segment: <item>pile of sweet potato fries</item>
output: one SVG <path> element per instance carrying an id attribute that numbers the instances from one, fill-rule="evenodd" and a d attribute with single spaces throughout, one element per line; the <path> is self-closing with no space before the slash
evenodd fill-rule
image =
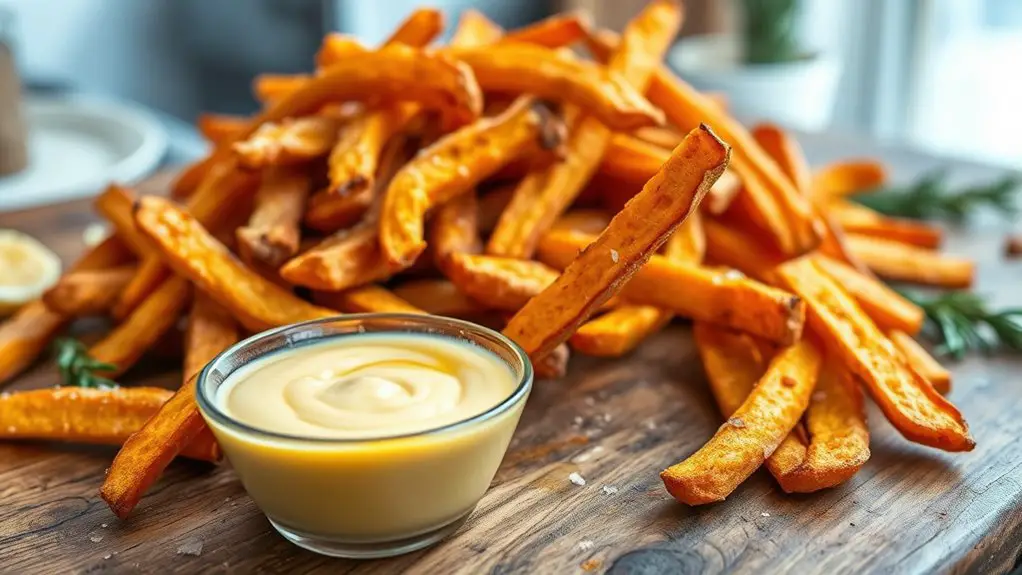
<path id="1" fill-rule="evenodd" d="M 543 378 L 563 375 L 570 350 L 604 358 L 624 355 L 677 316 L 693 321 L 697 348 L 725 422 L 703 448 L 661 474 L 671 495 L 690 505 L 722 500 L 764 462 L 785 492 L 811 492 L 847 481 L 870 457 L 862 390 L 864 386 L 890 422 L 909 440 L 948 451 L 969 451 L 974 445 L 962 416 L 944 396 L 951 376 L 914 340 L 925 314 L 876 277 L 946 286 L 969 285 L 974 266 L 933 252 L 941 240 L 939 229 L 889 218 L 849 202 L 843 196 L 884 183 L 884 168 L 873 161 L 846 162 L 811 171 L 794 139 L 771 124 L 748 130 L 728 115 L 725 101 L 696 91 L 661 64 L 682 22 L 682 7 L 672 0 L 653 0 L 620 34 L 594 29 L 578 14 L 563 14 L 507 33 L 474 11 L 463 14 L 449 46 L 426 47 L 443 29 L 443 14 L 429 8 L 414 12 L 383 46 L 373 50 L 339 34 L 326 37 L 310 76 L 261 76 L 254 85 L 264 109 L 251 119 L 208 115 L 198 122 L 214 151 L 179 174 L 167 199 L 113 185 L 98 197 L 95 207 L 113 227 L 113 235 L 86 253 L 41 300 L 28 304 L 0 327 L 0 383 L 26 369 L 74 317 L 109 315 L 115 327 L 87 351 L 115 379 L 172 336 L 186 315 L 182 387 L 176 393 L 150 388 L 40 390 L 7 394 L 0 401 L 0 436 L 123 444 L 100 491 L 117 515 L 125 517 L 175 456 L 217 460 L 221 455 L 194 402 L 195 375 L 211 358 L 249 332 L 350 312 L 408 312 L 456 316 L 495 326 L 525 348 Z"/>

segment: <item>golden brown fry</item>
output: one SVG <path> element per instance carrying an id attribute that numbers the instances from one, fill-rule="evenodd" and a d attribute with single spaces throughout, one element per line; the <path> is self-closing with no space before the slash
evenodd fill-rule
<path id="1" fill-rule="evenodd" d="M 561 231 L 578 232 L 595 236 L 604 230 L 610 222 L 612 217 L 611 214 L 603 210 L 591 209 L 574 209 L 565 213 L 556 221 L 552 227 L 552 231 Z"/>
<path id="2" fill-rule="evenodd" d="M 252 91 L 256 99 L 266 105 L 284 98 L 306 85 L 310 78 L 309 76 L 297 75 L 259 74 L 253 81 Z"/>
<path id="3" fill-rule="evenodd" d="M 112 224 L 116 236 L 128 246 L 135 255 L 141 258 L 154 254 L 154 249 L 148 239 L 135 228 L 132 213 L 132 207 L 136 199 L 134 191 L 116 184 L 111 184 L 94 199 L 94 207 L 106 220 Z"/>
<path id="4" fill-rule="evenodd" d="M 284 119 L 278 122 L 266 122 L 244 140 L 233 143 L 232 147 L 242 167 L 254 170 L 274 166 L 290 166 L 303 164 L 324 156 L 331 150 L 337 138 L 339 123 L 335 118 L 323 115 Z"/>
<path id="5" fill-rule="evenodd" d="M 367 188 L 359 191 L 339 196 L 327 190 L 322 190 L 312 195 L 309 199 L 306 211 L 303 217 L 303 223 L 307 226 L 322 233 L 332 233 L 356 224 L 367 212 L 373 203 L 376 193 L 375 188 Z"/>
<path id="6" fill-rule="evenodd" d="M 502 185 L 484 193 L 480 193 L 478 209 L 478 221 L 480 233 L 485 234 L 492 232 L 501 216 L 510 202 L 515 190 L 515 185 Z"/>
<path id="7" fill-rule="evenodd" d="M 450 280 L 426 278 L 404 282 L 393 289 L 393 293 L 397 296 L 429 314 L 461 318 L 469 318 L 476 317 L 486 312 L 489 308 L 463 294 Z"/>
<path id="8" fill-rule="evenodd" d="M 886 279 L 949 288 L 967 288 L 973 284 L 975 273 L 975 263 L 969 260 L 949 256 L 895 241 L 853 234 L 848 234 L 846 240 L 853 253 L 878 275 Z"/>
<path id="9" fill-rule="evenodd" d="M 244 129 L 248 122 L 247 118 L 242 117 L 218 114 L 205 113 L 199 115 L 196 123 L 199 131 L 205 139 L 215 146 L 225 141 L 233 138 Z"/>
<path id="10" fill-rule="evenodd" d="M 558 48 L 568 46 L 586 37 L 591 23 L 590 19 L 586 13 L 579 11 L 573 11 L 554 15 L 525 27 L 508 32 L 503 41 L 534 44 L 550 48 Z"/>
<path id="11" fill-rule="evenodd" d="M 750 335 L 699 321 L 693 323 L 693 331 L 694 341 L 712 394 L 724 419 L 731 417 L 743 404 L 756 384 L 764 374 L 772 356 L 764 353 Z"/>
<path id="12" fill-rule="evenodd" d="M 943 366 L 924 349 L 911 335 L 899 330 L 892 330 L 887 334 L 891 341 L 901 354 L 911 369 L 928 382 L 942 395 L 947 395 L 951 388 L 951 372 Z"/>
<path id="13" fill-rule="evenodd" d="M 115 302 L 110 310 L 111 316 L 118 322 L 123 321 L 172 274 L 157 253 L 144 258 L 129 281 L 116 296 Z"/>
<path id="14" fill-rule="evenodd" d="M 793 137 L 777 125 L 770 123 L 760 123 L 753 127 L 751 134 L 754 140 L 762 147 L 763 151 L 775 161 L 783 174 L 788 178 L 798 192 L 806 197 L 810 197 L 812 193 L 812 181 L 813 175 L 801 147 Z"/>
<path id="15" fill-rule="evenodd" d="M 419 154 L 396 174 L 387 189 L 380 217 L 380 244 L 385 257 L 394 267 L 403 268 L 410 266 L 424 249 L 423 226 L 426 213 L 432 208 L 466 192 L 510 160 L 530 151 L 555 149 L 562 141 L 563 129 L 546 107 L 527 97 L 522 97 L 499 117 L 482 119 L 443 138 Z"/>
<path id="16" fill-rule="evenodd" d="M 559 275 L 557 271 L 539 262 L 491 256 L 456 253 L 449 257 L 445 272 L 457 288 L 471 298 L 485 303 L 492 308 L 509 311 L 516 311 L 522 308 L 532 297 L 541 292 L 553 283 Z"/>
<path id="17" fill-rule="evenodd" d="M 631 134 L 633 137 L 648 144 L 670 151 L 682 141 L 684 135 L 671 127 L 646 127 L 635 130 Z"/>
<path id="18" fill-rule="evenodd" d="M 249 269 L 231 255 L 225 247 L 214 239 L 191 215 L 161 198 L 146 197 L 139 200 L 135 213 L 136 224 L 159 248 L 165 260 L 175 272 L 187 278 L 233 314 L 243 326 L 253 331 L 259 331 L 272 327 L 337 315 L 337 312 L 310 304 Z"/>
<path id="19" fill-rule="evenodd" d="M 775 267 L 785 259 L 771 246 L 764 245 L 749 234 L 732 226 L 711 218 L 705 218 L 703 224 L 704 232 L 707 242 L 707 259 L 713 264 L 731 267 L 765 283 L 775 284 Z"/>
<path id="20" fill-rule="evenodd" d="M 66 274 L 51 288 L 43 294 L 43 300 L 51 311 L 69 317 L 78 317 L 92 315 L 100 315 L 109 312 L 121 292 L 135 274 L 135 266 L 120 266 L 108 269 L 83 271 Z"/>
<path id="21" fill-rule="evenodd" d="M 728 210 L 734 200 L 740 192 L 742 188 L 742 184 L 739 177 L 733 169 L 727 169 L 721 176 L 708 193 L 704 203 L 706 209 L 710 214 L 719 215 Z"/>
<path id="22" fill-rule="evenodd" d="M 510 321 L 504 332 L 521 346 L 531 357 L 541 358 L 567 339 L 585 320 L 623 285 L 667 239 L 677 226 L 696 210 L 703 196 L 727 165 L 730 149 L 707 129 L 703 128 L 691 132 L 662 168 L 624 208 L 594 242 L 578 255 L 552 285 L 530 300 Z"/>
<path id="23" fill-rule="evenodd" d="M 174 393 L 166 389 L 151 387 L 117 388 L 109 390 L 71 387 L 60 387 L 0 394 L 0 439 L 53 440 L 83 443 L 119 445 L 142 426 Z M 184 457 L 209 461 L 219 461 L 220 450 L 210 436 L 191 441 L 180 453 Z"/>
<path id="24" fill-rule="evenodd" d="M 663 471 L 661 476 L 667 489 L 676 500 L 689 505 L 699 505 L 723 500 L 730 494 L 767 459 L 795 427 L 809 403 L 820 368 L 821 356 L 814 344 L 807 339 L 803 339 L 779 352 L 742 404 L 703 447 L 683 461 Z"/>
<path id="25" fill-rule="evenodd" d="M 843 200 L 834 200 L 826 203 L 826 210 L 842 228 L 845 232 L 904 243 L 922 248 L 937 249 L 943 241 L 943 232 L 939 227 L 909 219 L 884 216 L 866 207 Z"/>
<path id="26" fill-rule="evenodd" d="M 376 224 L 366 223 L 351 229 L 337 232 L 319 244 L 285 263 L 279 270 L 282 277 L 291 284 L 304 286 L 323 291 L 341 291 L 387 279 L 397 271 L 384 258 L 380 249 Z"/>
<path id="27" fill-rule="evenodd" d="M 375 284 L 371 284 L 340 292 L 314 292 L 313 299 L 318 304 L 347 313 L 400 313 L 423 314 L 427 312 L 418 308 L 386 288 Z"/>
<path id="28" fill-rule="evenodd" d="M 814 260 L 818 267 L 837 281 L 848 293 L 854 297 L 860 306 L 881 330 L 898 330 L 914 334 L 919 332 L 925 320 L 925 312 L 918 306 L 882 282 L 870 276 L 862 274 L 848 265 L 825 256 L 819 256 Z"/>
<path id="29" fill-rule="evenodd" d="M 599 167 L 599 173 L 622 182 L 626 182 L 640 186 L 652 176 L 670 155 L 670 150 L 648 143 L 628 134 L 620 133 L 613 134 Z"/>
<path id="30" fill-rule="evenodd" d="M 969 451 L 976 445 L 968 433 L 968 427 L 958 410 L 906 364 L 894 346 L 837 283 L 819 269 L 810 257 L 785 262 L 778 269 L 778 275 L 785 285 L 804 299 L 809 307 L 809 320 L 815 331 L 842 362 L 865 382 L 875 401 L 892 424 L 909 440 L 948 451 Z"/>
<path id="31" fill-rule="evenodd" d="M 664 247 L 664 255 L 673 262 L 694 265 L 702 264 L 706 251 L 706 239 L 703 224 L 703 218 L 701 213 L 694 213 L 671 235 Z"/>
<path id="32" fill-rule="evenodd" d="M 400 104 L 394 106 L 372 111 L 356 118 L 342 127 L 328 159 L 329 194 L 339 198 L 346 196 L 355 195 L 373 188 L 375 175 L 384 147 L 391 138 L 406 126 L 419 111 L 419 107 L 413 104 Z"/>
<path id="33" fill-rule="evenodd" d="M 238 252 L 243 261 L 251 265 L 262 264 L 275 268 L 281 265 L 297 253 L 300 245 L 300 225 L 306 199 L 309 193 L 310 178 L 306 170 L 278 167 L 267 169 L 264 173 L 262 182 L 255 196 L 255 207 L 247 225 L 236 230 Z"/>
<path id="34" fill-rule="evenodd" d="M 195 296 L 188 322 L 184 368 L 184 382 L 181 387 L 140 430 L 130 436 L 118 453 L 108 471 L 99 493 L 118 517 L 125 518 L 139 501 L 144 493 L 159 477 L 168 464 L 187 446 L 204 432 L 210 433 L 195 402 L 196 379 L 201 369 L 219 353 L 235 343 L 239 337 L 238 328 L 230 314 L 205 295 L 200 293 Z"/>
<path id="35" fill-rule="evenodd" d="M 834 199 L 854 194 L 876 190 L 886 183 L 887 177 L 884 165 L 876 160 L 859 160 L 857 161 L 845 161 L 829 164 L 817 170 L 813 175 L 812 188 L 813 197 L 823 200 Z"/>
<path id="36" fill-rule="evenodd" d="M 470 191 L 454 198 L 441 205 L 432 216 L 429 226 L 429 244 L 432 248 L 434 261 L 442 271 L 451 257 L 457 253 L 478 254 L 482 249 L 478 223 L 478 203 L 475 190 Z"/>
<path id="37" fill-rule="evenodd" d="M 200 184 L 207 176 L 215 164 L 215 160 L 211 155 L 193 163 L 182 169 L 172 185 L 171 190 L 171 197 L 178 199 L 183 199 L 188 197 L 197 189 Z M 231 137 L 224 137 L 224 142 L 230 141 L 238 134 L 233 132 Z"/>
<path id="38" fill-rule="evenodd" d="M 415 47 L 423 47 L 427 45 L 443 31 L 444 21 L 443 12 L 433 8 L 419 8 L 406 18 L 384 43 L 384 45 L 403 44 Z M 351 55 L 350 38 L 341 34 L 331 33 L 326 36 L 316 58 L 317 64 L 320 68 L 325 68 Z"/>

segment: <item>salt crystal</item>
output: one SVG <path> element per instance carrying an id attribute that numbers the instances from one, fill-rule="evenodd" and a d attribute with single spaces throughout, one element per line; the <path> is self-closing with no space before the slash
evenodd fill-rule
<path id="1" fill-rule="evenodd" d="M 203 544 L 201 541 L 192 541 L 182 545 L 177 548 L 177 554 L 182 555 L 182 554 L 187 555 L 198 556 L 202 554 Z"/>
<path id="2" fill-rule="evenodd" d="M 578 427 L 582 425 L 583 423 L 583 418 L 580 416 L 575 416 L 573 420 L 575 426 Z"/>
<path id="3" fill-rule="evenodd" d="M 619 254 L 615 249 L 611 249 L 610 252 L 611 258 L 614 263 L 617 263 L 619 260 Z"/>
<path id="4" fill-rule="evenodd" d="M 231 501 L 231 498 L 230 497 L 226 497 L 224 501 L 227 502 Z"/>
<path id="5" fill-rule="evenodd" d="M 762 512 L 761 515 L 763 517 L 770 517 L 770 514 L 766 512 Z"/>
<path id="6" fill-rule="evenodd" d="M 571 483 L 578 486 L 585 486 L 586 482 L 584 478 L 577 472 L 572 472 L 568 478 Z"/>
<path id="7" fill-rule="evenodd" d="M 814 402 L 818 402 L 822 401 L 826 399 L 827 395 L 825 391 L 819 390 L 821 391 L 815 391 L 812 395 L 812 399 Z"/>
<path id="8" fill-rule="evenodd" d="M 102 541 L 103 539 L 103 535 L 96 533 L 94 533 L 89 536 L 89 540 L 94 543 L 98 543 Z"/>
<path id="9" fill-rule="evenodd" d="M 579 549 L 584 551 L 590 549 L 594 546 L 594 542 L 590 540 L 582 540 L 578 545 Z"/>
<path id="10" fill-rule="evenodd" d="M 617 493 L 619 489 L 615 486 L 611 485 L 604 485 L 602 488 L 603 493 L 607 495 L 612 495 Z"/>
<path id="11" fill-rule="evenodd" d="M 108 554 L 103 557 L 104 560 L 108 560 L 113 556 L 110 554 Z"/>
<path id="12" fill-rule="evenodd" d="M 745 428 L 746 426 L 745 421 L 740 418 L 734 417 L 729 419 L 728 419 L 727 423 L 733 427 L 738 428 Z"/>
<path id="13" fill-rule="evenodd" d="M 645 425 L 648 430 L 654 430 L 658 427 L 657 426 L 656 422 L 652 420 L 647 420 L 649 421 L 646 421 Z"/>
<path id="14" fill-rule="evenodd" d="M 109 524 L 103 523 L 101 525 L 102 528 L 107 528 Z"/>

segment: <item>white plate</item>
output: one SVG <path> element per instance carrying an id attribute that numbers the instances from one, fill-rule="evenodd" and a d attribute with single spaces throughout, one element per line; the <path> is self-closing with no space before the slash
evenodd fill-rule
<path id="1" fill-rule="evenodd" d="M 111 182 L 132 184 L 152 173 L 159 165 L 167 149 L 167 136 L 160 122 L 145 110 L 125 103 L 79 98 L 64 99 L 30 99 L 23 105 L 29 132 L 29 167 L 21 172 L 0 178 L 0 210 L 9 210 L 69 200 L 95 194 Z"/>

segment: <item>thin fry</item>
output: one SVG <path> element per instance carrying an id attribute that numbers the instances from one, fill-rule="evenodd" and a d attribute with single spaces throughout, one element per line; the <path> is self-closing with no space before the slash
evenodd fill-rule
<path id="1" fill-rule="evenodd" d="M 558 48 L 568 46 L 586 37 L 591 24 L 590 19 L 586 13 L 579 11 L 571 11 L 552 16 L 525 27 L 511 31 L 505 36 L 504 41 L 535 44 L 549 48 Z"/>
<path id="2" fill-rule="evenodd" d="M 402 283 L 392 290 L 395 295 L 429 314 L 461 318 L 477 317 L 490 309 L 460 291 L 450 280 L 427 278 Z"/>
<path id="3" fill-rule="evenodd" d="M 227 115 L 205 113 L 199 115 L 196 123 L 198 129 L 205 139 L 215 146 L 227 140 L 232 139 L 246 127 L 247 123 L 247 118 Z"/>
<path id="4" fill-rule="evenodd" d="M 818 256 L 814 262 L 826 273 L 835 279 L 857 302 L 863 310 L 881 330 L 898 330 L 916 335 L 921 329 L 925 320 L 925 312 L 918 306 L 882 282 L 870 276 L 865 275 L 845 264 L 825 256 Z"/>
<path id="5" fill-rule="evenodd" d="M 215 164 L 215 160 L 212 156 L 208 156 L 199 161 L 194 162 L 183 169 L 177 177 L 171 187 L 171 197 L 178 199 L 182 199 L 186 198 L 192 194 L 206 177 Z M 225 136 L 222 142 L 227 142 L 231 141 L 241 133 L 233 131 L 230 137 Z"/>
<path id="6" fill-rule="evenodd" d="M 260 74 L 253 79 L 252 91 L 258 101 L 268 105 L 275 101 L 281 100 L 305 86 L 308 82 L 310 76 L 268 74 Z"/>
<path id="7" fill-rule="evenodd" d="M 532 297 L 541 292 L 553 283 L 559 275 L 557 271 L 539 262 L 491 256 L 457 253 L 450 256 L 446 267 L 447 275 L 458 289 L 471 298 L 484 302 L 489 306 L 499 310 L 516 311 L 522 308 Z"/>
<path id="8" fill-rule="evenodd" d="M 941 254 L 928 250 L 889 240 L 853 234 L 849 234 L 846 239 L 850 248 L 857 258 L 861 259 L 873 272 L 886 279 L 949 288 L 967 288 L 973 284 L 975 275 L 975 265 L 972 261 Z"/>
<path id="9" fill-rule="evenodd" d="M 403 44 L 415 47 L 423 47 L 427 45 L 443 31 L 444 21 L 443 12 L 433 8 L 418 8 L 400 24 L 383 45 Z M 350 41 L 349 37 L 340 34 L 330 33 L 324 39 L 323 44 L 316 58 L 317 65 L 323 69 L 349 56 L 350 51 L 345 43 Z"/>
<path id="10" fill-rule="evenodd" d="M 290 166 L 303 164 L 324 156 L 333 148 L 338 135 L 339 123 L 337 119 L 326 115 L 316 115 L 297 118 L 287 118 L 278 122 L 266 122 L 244 140 L 234 142 L 232 146 L 241 166 L 247 169 L 259 169 L 272 166 Z"/>
<path id="11" fill-rule="evenodd" d="M 427 312 L 418 308 L 386 288 L 375 284 L 371 284 L 341 292 L 314 292 L 313 299 L 318 304 L 347 313 L 400 313 L 423 314 Z"/>
<path id="12" fill-rule="evenodd" d="M 310 185 L 309 175 L 303 170 L 284 168 L 272 168 L 265 171 L 255 198 L 255 206 L 247 225 L 236 230 L 238 250 L 241 259 L 251 265 L 262 264 L 276 268 L 295 255 L 300 247 L 300 224 Z"/>
<path id="13" fill-rule="evenodd" d="M 877 189 L 884 185 L 887 180 L 886 170 L 883 164 L 875 160 L 847 160 L 826 165 L 813 173 L 812 190 L 813 196 L 822 200 L 834 199 Z"/>
<path id="14" fill-rule="evenodd" d="M 418 105 L 404 104 L 382 109 L 357 117 L 341 129 L 328 159 L 329 194 L 338 198 L 346 196 L 356 195 L 373 188 L 375 175 L 384 147 L 391 138 L 406 126 L 419 111 Z"/>
<path id="15" fill-rule="evenodd" d="M 951 372 L 943 366 L 932 356 L 909 334 L 898 330 L 892 330 L 887 334 L 891 341 L 901 354 L 911 369 L 928 382 L 942 395 L 947 395 L 951 389 Z"/>
<path id="16" fill-rule="evenodd" d="M 798 192 L 804 196 L 808 197 L 812 194 L 813 176 L 811 169 L 798 142 L 779 126 L 771 123 L 760 123 L 753 127 L 751 134 L 753 138 L 762 148 L 764 152 L 774 160 L 781 171 L 790 181 Z"/>
<path id="17" fill-rule="evenodd" d="M 884 216 L 867 207 L 842 200 L 834 200 L 826 203 L 826 210 L 847 233 L 862 235 L 895 241 L 928 249 L 937 249 L 943 241 L 943 232 L 939 227 L 908 219 Z"/>
<path id="18" fill-rule="evenodd" d="M 116 236 L 127 245 L 136 256 L 143 258 L 154 254 L 154 248 L 145 236 L 135 229 L 132 212 L 132 207 L 137 197 L 133 190 L 112 183 L 101 193 L 97 196 L 93 204 L 95 208 L 106 220 L 112 224 Z"/>
<path id="19" fill-rule="evenodd" d="M 66 274 L 51 288 L 44 293 L 42 298 L 49 310 L 68 317 L 78 317 L 108 313 L 121 292 L 135 274 L 135 266 L 120 266 L 114 268 L 83 271 Z"/>

